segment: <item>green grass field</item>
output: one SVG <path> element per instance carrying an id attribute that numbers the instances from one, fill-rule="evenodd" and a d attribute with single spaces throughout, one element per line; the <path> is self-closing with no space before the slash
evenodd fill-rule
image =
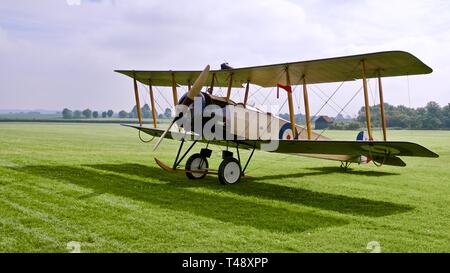
<path id="1" fill-rule="evenodd" d="M 154 156 L 171 163 L 178 147 L 175 141 L 166 140 L 156 154 L 152 153 L 152 145 L 139 142 L 137 131 L 117 125 L 97 124 L 5 124 L 0 125 L 0 252 L 68 252 L 67 243 L 73 241 L 80 242 L 82 252 L 368 252 L 367 246 L 370 241 L 378 241 L 382 252 L 450 252 L 450 131 L 390 131 L 388 137 L 394 140 L 416 141 L 441 155 L 439 159 L 403 158 L 409 166 L 402 168 L 368 165 L 354 166 L 346 173 L 339 170 L 339 162 L 257 152 L 249 167 L 248 175 L 255 177 L 237 185 L 221 186 L 213 175 L 201 181 L 188 181 L 183 174 L 168 174 L 154 164 Z M 356 132 L 334 132 L 327 135 L 341 139 L 355 139 Z M 220 148 L 216 148 L 209 166 L 216 167 L 220 159 Z"/>

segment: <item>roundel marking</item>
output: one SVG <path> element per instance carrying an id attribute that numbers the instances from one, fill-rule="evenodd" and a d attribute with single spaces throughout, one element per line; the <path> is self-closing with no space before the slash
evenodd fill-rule
<path id="1" fill-rule="evenodd" d="M 395 155 L 400 154 L 400 151 L 397 149 L 390 147 L 382 145 L 361 145 L 361 148 L 372 153 L 381 154 L 388 154 Z"/>
<path id="2" fill-rule="evenodd" d="M 291 127 L 291 125 L 290 123 L 286 123 L 280 128 L 279 135 L 279 139 L 282 140 L 293 140 L 293 139 L 297 138 L 298 134 L 297 133 L 295 138 L 294 137 Z"/>

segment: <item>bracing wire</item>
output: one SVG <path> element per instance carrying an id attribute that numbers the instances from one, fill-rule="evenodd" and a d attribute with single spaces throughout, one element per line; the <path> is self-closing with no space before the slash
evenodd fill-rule
<path id="1" fill-rule="evenodd" d="M 217 85 L 221 85 L 216 87 L 217 88 L 216 90 L 218 91 L 216 96 L 218 96 L 222 97 L 223 95 L 223 90 L 221 84 L 222 86 L 223 82 L 220 82 L 218 77 L 215 77 L 215 82 L 216 80 Z"/>
<path id="2" fill-rule="evenodd" d="M 159 91 L 160 95 L 164 100 L 167 104 L 168 106 L 166 107 L 170 107 L 172 105 L 164 95 L 163 91 L 162 91 L 158 88 L 156 89 Z M 162 109 L 163 111 L 164 113 L 164 109 Z"/>
<path id="3" fill-rule="evenodd" d="M 141 86 L 144 90 L 144 94 L 141 93 L 143 92 L 139 92 L 139 94 L 140 98 L 143 103 L 140 110 L 141 110 L 142 119 L 142 123 L 144 123 L 144 117 L 142 112 L 142 108 L 147 104 L 148 106 L 147 102 L 146 97 L 147 99 L 146 93 L 147 95 L 147 90 L 145 85 L 141 83 Z"/>
<path id="4" fill-rule="evenodd" d="M 147 88 L 147 86 L 141 83 L 140 82 L 141 89 L 139 90 L 146 90 L 143 92 L 138 92 L 138 94 L 139 100 L 143 102 L 143 105 L 141 105 L 141 111 L 145 104 L 150 105 L 146 102 L 148 102 L 146 94 L 150 91 Z M 152 141 L 154 138 L 154 136 L 147 140 L 144 140 L 141 134 L 141 130 L 138 130 L 138 136 L 140 140 L 144 143 L 148 143 Z M 142 121 L 144 124 L 144 118 L 142 115 Z M 136 112 L 138 111 L 137 108 L 137 104 L 136 107 Z"/>
<path id="5" fill-rule="evenodd" d="M 314 92 L 314 87 L 315 88 L 323 95 L 321 96 L 327 97 L 327 96 L 323 90 L 318 86 L 312 86 L 313 88 L 311 88 L 313 91 Z M 340 105 L 333 100 L 330 100 L 337 108 L 342 109 Z M 322 97 L 316 92 L 315 91 L 315 95 L 316 95 L 321 99 L 324 101 L 326 101 L 327 100 Z M 338 113 L 339 111 L 330 104 L 328 106 Z M 342 113 L 346 113 L 344 114 L 349 115 L 349 113 L 345 111 Z"/>
<path id="6" fill-rule="evenodd" d="M 150 89 L 148 85 L 142 84 L 141 84 L 143 87 L 145 91 L 144 97 L 143 101 L 144 103 L 141 108 L 145 106 L 145 104 L 147 104 L 151 112 L 154 109 L 151 109 L 150 93 Z M 152 116 L 150 118 L 153 122 L 153 116 Z M 156 100 L 155 99 L 155 103 L 158 104 Z M 156 113 L 157 111 L 157 109 L 155 109 Z M 143 116 L 143 122 L 144 120 L 145 116 L 144 118 Z"/>
<path id="7" fill-rule="evenodd" d="M 259 88 L 254 91 L 256 92 L 252 92 L 249 96 L 248 99 L 252 98 L 252 97 L 260 91 L 263 87 L 259 87 Z"/>
<path id="8" fill-rule="evenodd" d="M 260 86 L 259 88 L 249 94 L 248 100 L 250 100 L 252 98 L 256 100 L 257 100 L 258 105 L 262 105 L 265 103 L 269 96 L 273 91 L 275 87 L 272 87 L 269 91 L 269 92 L 265 97 L 262 104 L 258 96 L 258 95 L 262 94 L 259 91 L 265 87 Z M 277 82 L 281 77 L 281 76 L 284 71 L 280 71 L 276 77 L 277 78 Z"/>
<path id="9" fill-rule="evenodd" d="M 344 84 L 344 80 L 332 94 L 324 103 L 319 109 L 313 116 L 311 119 L 314 120 L 317 116 L 323 109 L 328 103 L 331 99 L 343 85 Z"/>
<path id="10" fill-rule="evenodd" d="M 272 92 L 273 92 L 274 88 L 275 87 L 272 87 L 267 94 L 264 99 L 262 103 L 262 105 L 264 105 Z"/>
<path id="11" fill-rule="evenodd" d="M 164 113 L 164 108 L 159 104 L 158 100 L 155 99 L 155 102 L 157 106 L 160 109 L 160 113 Z M 157 87 L 155 85 L 155 91 L 159 93 L 158 94 L 164 98 L 164 96 L 162 94 L 161 90 Z M 167 103 L 167 100 L 166 101 Z"/>
<path id="12" fill-rule="evenodd" d="M 369 83 L 369 87 L 373 102 L 372 101 L 372 106 L 374 110 L 376 106 L 377 93 L 373 90 L 372 89 L 372 85 L 370 84 Z M 378 84 L 375 80 L 373 84 L 377 87 L 378 87 Z M 371 123 L 372 121 L 372 115 L 371 117 Z M 380 129 L 381 131 L 381 127 L 380 125 Z M 376 125 L 373 123 L 372 123 L 372 124 Z"/>
<path id="13" fill-rule="evenodd" d="M 351 98 L 344 106 L 342 109 L 345 109 L 353 100 L 361 91 L 363 88 L 364 87 L 360 87 L 357 91 Z M 321 135 L 322 137 L 323 133 L 329 128 L 324 128 L 316 138 L 316 141 Z M 341 110 L 342 111 L 338 113 L 338 115 L 343 111 Z"/>
<path id="14" fill-rule="evenodd" d="M 235 90 L 235 93 L 237 93 L 238 99 L 238 101 L 242 101 L 241 92 L 240 91 L 242 90 L 237 89 L 239 90 Z"/>
<path id="15" fill-rule="evenodd" d="M 288 100 L 288 99 L 287 97 L 284 101 L 284 102 L 280 107 L 278 111 L 278 113 L 280 113 L 282 109 L 286 104 Z"/>
<path id="16" fill-rule="evenodd" d="M 340 89 L 342 87 L 346 80 L 345 80 L 340 83 L 340 84 L 335 90 L 332 94 L 325 102 L 316 113 L 313 117 L 312 120 L 317 116 L 328 103 Z M 350 75 L 354 72 L 359 65 L 360 64 L 356 65 L 355 66 L 349 74 Z"/>
<path id="17" fill-rule="evenodd" d="M 371 106 L 375 107 L 375 102 L 376 104 L 375 98 L 373 94 L 373 90 L 372 92 L 370 77 L 368 80 L 367 78 L 367 84 L 369 88 L 372 98 L 373 102 L 373 105 Z M 370 102 L 369 104 L 369 112 L 370 110 Z M 374 74 L 372 76 L 376 75 L 375 74 L 375 71 Z M 372 122 L 372 120 L 369 121 Z M 366 128 L 367 129 L 368 131 L 368 128 Z M 370 119 L 372 119 L 371 117 Z M 367 125 L 365 126 L 367 127 Z"/>
<path id="18" fill-rule="evenodd" d="M 407 81 L 407 88 L 408 96 L 409 108 L 411 108 L 411 102 L 410 87 L 410 83 L 409 76 L 408 74 L 406 75 Z M 411 121 L 409 121 L 409 128 L 411 128 Z"/>
<path id="19" fill-rule="evenodd" d="M 273 94 L 273 92 L 275 89 L 275 87 L 271 87 L 273 88 L 270 88 L 268 93 L 263 101 L 262 105 L 266 104 L 265 103 L 269 97 L 272 92 Z M 281 78 L 281 74 L 282 76 L 283 71 L 281 71 L 276 78 L 278 83 Z"/>
<path id="20" fill-rule="evenodd" d="M 375 98 L 376 98 L 372 89 L 372 85 L 370 83 L 370 79 L 369 79 L 367 84 L 369 88 L 370 93 L 372 98 L 373 103 L 377 102 L 376 101 Z M 375 106 L 374 104 L 373 106 Z"/>
<path id="21" fill-rule="evenodd" d="M 318 97 L 324 102 L 327 100 L 324 98 L 312 88 L 310 90 Z M 338 110 L 333 106 L 330 104 L 329 105 L 330 109 L 331 108 L 337 113 L 340 111 Z"/>
<path id="22" fill-rule="evenodd" d="M 265 102 L 271 93 L 273 92 L 274 88 L 275 87 L 272 87 L 266 96 L 265 100 L 264 101 L 261 105 L 264 105 Z M 271 125 L 272 118 L 271 120 L 270 118 L 270 121 L 268 125 L 264 131 L 262 133 L 268 132 L 267 131 L 267 130 Z M 248 131 L 248 127 L 250 126 L 250 123 L 248 123 L 245 128 L 245 131 Z M 281 72 L 280 75 L 279 75 L 277 80 L 279 80 L 281 77 Z M 280 109 L 283 107 L 287 100 L 287 97 L 285 102 Z M 262 87 L 258 89 L 259 91 Z M 279 109 L 278 113 L 280 111 Z"/>
<path id="23" fill-rule="evenodd" d="M 253 103 L 256 104 L 257 103 L 259 106 L 261 104 L 260 99 L 258 96 L 260 95 L 256 96 L 253 97 L 254 101 L 256 101 L 256 103 Z"/>
<path id="24" fill-rule="evenodd" d="M 298 103 L 297 106 L 297 111 L 301 110 L 298 108 L 300 108 L 300 104 L 297 102 L 298 97 L 297 96 L 296 92 L 294 92 L 295 87 L 292 91 L 293 91 L 293 98 L 294 96 L 293 101 L 296 103 Z"/>
<path id="25" fill-rule="evenodd" d="M 408 96 L 409 106 L 411 109 L 411 103 L 410 88 L 410 83 L 409 76 L 408 74 L 406 75 L 407 81 L 407 88 Z"/>
<path id="26" fill-rule="evenodd" d="M 299 92 L 298 97 L 296 94 L 295 90 L 297 89 L 298 85 L 294 85 L 294 87 L 292 91 L 295 97 L 295 100 L 299 99 L 298 100 L 297 109 L 300 114 L 301 112 L 301 106 L 302 92 Z M 297 71 L 294 73 L 299 75 L 297 82 L 301 82 L 304 76 L 304 73 L 295 73 L 299 71 Z M 305 114 L 305 120 L 306 118 L 306 112 Z"/>

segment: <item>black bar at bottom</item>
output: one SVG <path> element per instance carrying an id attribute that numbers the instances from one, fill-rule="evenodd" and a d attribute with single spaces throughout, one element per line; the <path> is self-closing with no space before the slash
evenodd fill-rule
<path id="1" fill-rule="evenodd" d="M 74 253 L 72 254 L 0 254 L 0 260 L 5 267 L 10 262 L 16 270 L 22 267 L 32 267 L 34 271 L 41 268 L 46 270 L 51 269 L 57 269 L 61 272 L 68 268 L 72 271 L 98 268 L 103 270 L 111 268 L 115 271 L 122 269 L 127 273 L 134 269 L 144 272 L 276 272 L 315 272 L 322 269 L 331 269 L 333 273 L 338 269 L 356 269 L 363 273 L 368 266 L 372 270 L 385 270 L 393 265 L 397 265 L 405 269 L 409 267 L 414 268 L 421 265 L 438 264 L 446 265 L 450 254 L 388 254 L 384 253 L 334 254 L 254 253 L 206 253 L 202 254 L 196 253 L 172 253 L 134 254 L 100 254 Z M 423 261 L 432 257 L 431 263 Z"/>

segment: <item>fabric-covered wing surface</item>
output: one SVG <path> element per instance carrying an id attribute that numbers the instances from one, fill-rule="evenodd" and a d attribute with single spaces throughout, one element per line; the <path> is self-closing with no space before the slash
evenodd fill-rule
<path id="1" fill-rule="evenodd" d="M 366 74 L 367 78 L 378 77 L 378 71 L 381 77 L 386 77 L 410 75 L 425 74 L 431 73 L 433 70 L 411 54 L 403 51 L 391 51 L 383 52 L 317 60 L 315 60 L 256 67 L 235 69 L 234 74 L 234 79 L 244 81 L 248 78 L 251 83 L 265 87 L 272 87 L 277 85 L 277 83 L 286 83 L 286 67 L 288 67 L 290 79 L 292 85 L 301 85 L 303 75 L 307 84 L 325 83 L 336 82 L 351 81 L 362 78 L 361 63 L 364 59 L 366 70 Z"/>
<path id="2" fill-rule="evenodd" d="M 291 154 L 315 154 L 338 155 L 344 155 L 357 156 L 362 155 L 374 158 L 401 156 L 430 157 L 438 157 L 437 154 L 418 144 L 409 142 L 395 141 L 345 141 L 323 140 L 316 141 L 312 140 L 278 140 L 278 144 L 270 147 L 278 147 L 271 152 Z M 161 136 L 164 131 L 163 129 L 142 127 L 131 125 L 122 125 L 138 129 L 152 136 Z M 261 144 L 267 144 L 268 141 L 254 140 L 239 141 L 241 148 L 250 148 L 254 147 L 258 149 L 261 148 Z M 171 138 L 180 139 L 184 137 L 189 140 L 194 135 L 190 132 L 186 134 L 182 133 L 170 132 L 165 138 Z M 227 145 L 227 141 L 212 141 L 210 142 L 219 145 Z M 229 142 L 230 146 L 234 146 L 235 142 Z M 207 142 L 207 140 L 202 139 L 201 142 Z"/>
<path id="3" fill-rule="evenodd" d="M 333 141 L 323 140 L 319 141 L 303 140 L 297 141 L 299 140 L 292 141 L 280 140 L 277 150 L 272 151 L 279 153 L 330 154 L 357 155 L 362 155 L 371 157 L 378 156 L 405 156 L 428 157 L 438 157 L 437 154 L 418 144 L 409 142 L 395 141 Z"/>
<path id="4" fill-rule="evenodd" d="M 215 77 L 214 86 L 225 87 L 229 84 L 230 75 L 233 74 L 232 79 L 232 87 L 241 87 L 249 81 L 250 83 L 264 87 L 274 87 L 279 83 L 286 83 L 286 67 L 288 67 L 291 84 L 296 85 L 302 84 L 302 78 L 304 74 L 307 85 L 308 84 L 351 81 L 362 77 L 361 70 L 361 60 L 365 62 L 367 78 L 377 77 L 379 72 L 381 77 L 386 77 L 410 75 L 425 74 L 431 73 L 432 69 L 410 53 L 402 51 L 389 51 L 382 52 L 349 56 L 315 60 L 259 66 L 221 70 L 212 70 L 206 82 L 211 83 L 213 75 Z M 172 86 L 172 73 L 175 78 L 177 84 L 184 85 L 192 84 L 201 71 L 151 71 L 117 70 L 115 71 L 133 78 L 135 74 L 136 80 L 147 85 L 150 79 L 153 86 Z"/>
<path id="5" fill-rule="evenodd" d="M 175 82 L 179 85 L 187 86 L 194 83 L 195 79 L 197 79 L 201 72 L 202 71 L 150 71 L 128 70 L 116 70 L 114 71 L 128 76 L 132 78 L 135 76 L 136 80 L 146 85 L 148 85 L 150 81 L 153 86 L 172 86 L 172 73 L 175 80 Z M 228 72 L 232 70 L 211 70 L 208 77 L 206 81 L 209 85 L 212 81 L 212 77 L 215 76 L 214 85 L 216 87 L 227 87 L 229 83 L 230 72 Z M 242 87 L 242 82 L 238 80 L 233 77 L 233 82 L 232 87 Z"/>

